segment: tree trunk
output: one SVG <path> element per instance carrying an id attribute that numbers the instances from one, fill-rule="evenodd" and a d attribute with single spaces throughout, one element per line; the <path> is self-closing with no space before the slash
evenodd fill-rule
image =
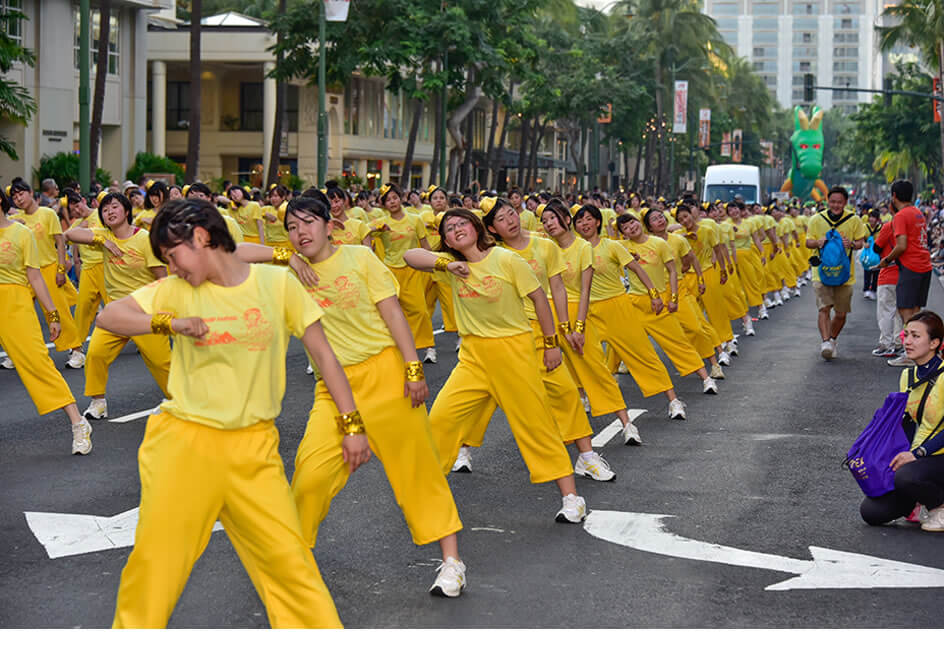
<path id="1" fill-rule="evenodd" d="M 582 178 L 584 174 L 582 151 L 582 127 L 570 127 L 568 134 L 568 142 L 569 152 L 574 162 L 576 173 L 576 187 L 579 188 L 582 186 Z"/>
<path id="2" fill-rule="evenodd" d="M 469 187 L 472 173 L 473 137 L 473 122 L 474 114 L 470 113 L 466 121 L 464 156 L 460 173 L 460 180 L 459 189 L 464 191 Z"/>
<path id="3" fill-rule="evenodd" d="M 467 77 L 467 96 L 463 103 L 453 112 L 447 122 L 447 130 L 454 140 L 454 145 L 450 153 L 450 172 L 448 176 L 448 184 L 452 190 L 456 182 L 458 169 L 466 145 L 463 136 L 460 131 L 460 125 L 472 111 L 483 94 L 482 87 L 473 85 L 473 70 L 469 69 Z"/>
<path id="4" fill-rule="evenodd" d="M 490 130 L 487 143 L 486 157 L 485 159 L 487 171 L 487 176 L 486 183 L 488 187 L 492 186 L 491 182 L 493 162 L 495 155 L 495 145 L 494 145 L 498 120 L 499 100 L 493 99 L 490 126 Z"/>
<path id="5" fill-rule="evenodd" d="M 499 187 L 498 182 L 498 177 L 503 163 L 505 159 L 504 155 L 508 131 L 510 112 L 507 106 L 504 112 L 503 121 L 500 132 L 500 136 L 496 148 L 494 152 L 494 156 L 490 163 L 490 175 L 487 186 L 491 189 L 495 189 Z M 512 89 L 512 84 L 509 88 Z"/>
<path id="6" fill-rule="evenodd" d="M 624 170 L 623 183 L 625 190 L 630 186 L 630 178 L 629 159 L 627 150 L 624 148 L 622 148 L 623 170 Z"/>
<path id="7" fill-rule="evenodd" d="M 201 87 L 201 32 L 202 0 L 192 0 L 191 13 L 190 38 L 190 103 L 188 141 L 185 176 L 186 183 L 193 183 L 197 177 L 199 162 L 200 145 Z"/>
<path id="8" fill-rule="evenodd" d="M 638 145 L 637 154 L 635 160 L 635 166 L 633 180 L 631 187 L 631 191 L 638 191 L 640 178 L 640 165 L 643 152 L 644 141 L 642 139 Z"/>
<path id="9" fill-rule="evenodd" d="M 657 135 L 660 135 L 655 146 L 657 149 L 657 177 L 654 195 L 659 195 L 659 190 L 661 183 L 661 175 L 663 171 L 663 163 L 666 159 L 665 152 L 665 141 L 662 137 L 664 131 L 661 123 L 665 122 L 663 95 L 664 91 L 663 70 L 661 65 L 660 56 L 655 59 L 655 92 L 656 114 L 656 123 Z"/>
<path id="10" fill-rule="evenodd" d="M 537 164 L 538 154 L 538 150 L 544 137 L 546 127 L 547 123 L 547 119 L 540 122 L 536 116 L 534 130 L 534 139 L 532 140 L 531 153 L 529 168 L 529 174 L 527 182 L 527 187 L 534 190 L 537 183 L 537 174 L 538 168 Z"/>
<path id="11" fill-rule="evenodd" d="M 528 117 L 522 117 L 520 120 L 520 144 L 517 168 L 517 180 L 516 185 L 521 190 L 525 183 L 527 156 L 527 151 L 529 140 L 529 128 L 530 126 Z"/>
<path id="12" fill-rule="evenodd" d="M 284 128 L 288 131 L 286 111 L 287 107 L 287 93 L 288 83 L 283 79 L 277 79 L 277 86 L 275 116 L 275 122 L 273 130 L 273 137 L 270 149 L 269 169 L 266 173 L 264 182 L 267 188 L 270 184 L 278 183 L 279 173 L 280 154 L 282 139 L 282 132 Z M 278 11 L 279 15 L 284 15 L 286 11 L 287 0 L 279 0 Z M 276 65 L 278 71 L 281 67 L 283 60 L 282 54 L 278 52 Z M 282 35 L 277 33 L 277 45 L 282 41 Z"/>
<path id="13" fill-rule="evenodd" d="M 435 111 L 434 148 L 431 163 L 431 170 L 428 184 L 442 186 L 445 181 L 439 180 L 440 155 L 441 149 L 441 140 L 443 136 L 441 128 L 442 118 L 442 95 L 438 95 Z M 442 93 L 446 93 L 445 89 Z"/>
<path id="14" fill-rule="evenodd" d="M 413 164 L 413 160 L 417 134 L 419 129 L 420 121 L 423 111 L 423 105 L 419 99 L 413 99 L 413 114 L 401 176 L 400 185 L 402 189 L 409 189 L 411 185 L 411 171 Z"/>
<path id="15" fill-rule="evenodd" d="M 106 76 L 108 71 L 108 48 L 110 32 L 111 0 L 102 0 L 100 8 L 100 16 L 99 39 L 96 60 L 96 75 L 94 83 L 93 102 L 93 108 L 91 117 L 89 162 L 92 182 L 94 181 L 100 147 Z"/>

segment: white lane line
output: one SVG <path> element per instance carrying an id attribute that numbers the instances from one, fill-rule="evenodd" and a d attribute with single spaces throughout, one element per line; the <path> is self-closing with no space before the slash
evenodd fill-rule
<path id="1" fill-rule="evenodd" d="M 56 345 L 53 343 L 46 343 L 45 345 L 47 349 L 51 349 Z M 7 357 L 8 354 L 4 351 L 0 351 L 0 358 Z M 90 337 L 84 341 L 89 342 L 90 341 Z"/>
<path id="2" fill-rule="evenodd" d="M 442 334 L 446 331 L 443 329 L 438 329 L 433 331 L 433 335 L 437 336 L 436 335 Z"/>
<path id="3" fill-rule="evenodd" d="M 609 443 L 616 435 L 620 433 L 623 427 L 619 418 L 615 420 L 598 433 L 592 440 L 592 447 L 602 447 Z M 636 418 L 645 413 L 646 409 L 629 409 L 627 411 L 630 422 L 634 422 Z"/>
<path id="4" fill-rule="evenodd" d="M 129 414 L 124 416 L 109 420 L 110 423 L 126 423 L 141 418 L 149 416 L 154 412 L 155 408 L 152 408 Z"/>

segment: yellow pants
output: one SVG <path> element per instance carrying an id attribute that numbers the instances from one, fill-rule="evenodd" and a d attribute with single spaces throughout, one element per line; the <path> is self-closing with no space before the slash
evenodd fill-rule
<path id="1" fill-rule="evenodd" d="M 728 311 L 726 305 L 726 300 L 722 288 L 730 284 L 728 279 L 726 285 L 720 285 L 720 273 L 715 267 L 703 271 L 705 286 L 705 292 L 699 299 L 708 320 L 721 340 L 727 342 L 733 339 L 733 334 Z"/>
<path id="2" fill-rule="evenodd" d="M 573 474 L 570 458 L 549 409 L 550 403 L 535 362 L 535 351 L 532 334 L 528 332 L 509 337 L 487 338 L 464 334 L 458 363 L 441 389 L 431 409 L 430 423 L 444 473 L 451 470 L 463 441 L 465 424 L 480 420 L 484 408 L 495 402 L 505 413 L 521 455 L 529 471 L 531 483 L 542 483 L 556 480 Z"/>
<path id="3" fill-rule="evenodd" d="M 721 286 L 729 319 L 732 320 L 740 319 L 748 313 L 748 304 L 738 269 L 728 276 L 727 284 Z"/>
<path id="4" fill-rule="evenodd" d="M 130 339 L 134 341 L 147 367 L 166 398 L 170 398 L 167 387 L 171 356 L 169 338 L 164 335 L 146 335 L 131 337 L 120 336 L 98 327 L 93 331 L 89 346 L 85 367 L 86 380 L 84 394 L 91 397 L 105 395 L 108 381 L 108 370 Z"/>
<path id="5" fill-rule="evenodd" d="M 75 400 L 67 384 L 51 359 L 43 337 L 42 330 L 34 310 L 31 288 L 15 284 L 0 284 L 0 305 L 3 309 L 3 318 L 0 322 L 0 339 L 39 414 L 43 415 L 72 404 Z"/>
<path id="6" fill-rule="evenodd" d="M 416 270 L 407 266 L 397 268 L 389 267 L 397 280 L 400 288 L 398 298 L 414 337 L 415 348 L 420 349 L 434 346 L 434 339 L 430 316 L 428 313 L 425 295 L 427 273 Z"/>
<path id="7" fill-rule="evenodd" d="M 764 273 L 760 253 L 754 248 L 749 249 L 737 249 L 739 279 L 746 297 L 746 302 L 749 307 L 754 307 L 762 304 L 762 287 L 764 283 Z"/>
<path id="8" fill-rule="evenodd" d="M 781 282 L 779 290 L 784 286 L 792 289 L 797 286 L 796 277 L 793 266 L 787 254 L 783 249 L 776 257 L 774 261 L 776 273 Z"/>
<path id="9" fill-rule="evenodd" d="M 694 347 L 701 358 L 708 358 L 715 355 L 715 347 L 721 343 L 719 336 L 703 315 L 703 311 L 699 304 L 699 295 L 697 275 L 690 271 L 683 278 L 679 287 L 679 301 L 676 317 L 687 338 Z M 665 296 L 669 301 L 669 293 Z"/>
<path id="10" fill-rule="evenodd" d="M 704 363 L 697 352 L 687 339 L 675 313 L 669 313 L 666 308 L 670 294 L 664 294 L 664 308 L 660 314 L 655 314 L 652 309 L 650 297 L 645 295 L 629 294 L 629 298 L 636 311 L 638 323 L 648 335 L 656 342 L 669 358 L 681 376 L 686 376 L 704 367 Z M 629 369 L 631 364 L 625 362 Z"/>
<path id="11" fill-rule="evenodd" d="M 608 358 L 615 357 L 614 367 L 616 371 L 618 361 L 623 361 L 640 389 L 643 396 L 648 397 L 673 389 L 668 372 L 652 346 L 643 328 L 643 324 L 628 295 L 622 294 L 608 299 L 590 303 L 588 317 L 589 323 L 595 330 L 599 338 L 608 343 Z M 586 333 L 586 350 L 588 345 L 589 338 Z M 609 372 L 610 379 L 610 367 L 605 366 L 605 371 Z"/>
<path id="12" fill-rule="evenodd" d="M 100 303 L 106 303 L 104 276 L 104 263 L 98 263 L 88 266 L 83 266 L 80 273 L 78 295 L 75 312 L 75 322 L 80 340 L 84 341 L 88 336 L 93 321 L 97 313 Z"/>
<path id="13" fill-rule="evenodd" d="M 778 260 L 778 256 L 770 260 L 774 249 L 772 243 L 767 240 L 764 244 L 764 253 L 767 261 L 765 266 L 763 267 L 764 277 L 763 287 L 766 294 L 778 290 L 782 289 L 780 270 L 777 264 Z"/>
<path id="14" fill-rule="evenodd" d="M 453 306 L 453 297 L 452 290 L 449 285 L 435 282 L 432 275 L 427 274 L 425 297 L 428 315 L 433 318 L 435 304 L 439 299 L 443 323 L 445 332 L 457 332 L 457 328 L 455 318 Z"/>
<path id="15" fill-rule="evenodd" d="M 61 330 L 60 335 L 54 342 L 57 351 L 64 351 L 80 347 L 84 339 L 79 336 L 72 312 L 71 307 L 76 304 L 78 297 L 77 291 L 67 276 L 64 286 L 60 287 L 56 285 L 56 279 L 58 263 L 54 262 L 39 269 L 56 309 L 60 314 L 60 322 Z"/>
<path id="16" fill-rule="evenodd" d="M 371 450 L 381 463 L 416 544 L 427 544 L 458 532 L 462 527 L 454 500 L 439 460 L 425 406 L 413 407 L 404 393 L 404 361 L 396 347 L 390 347 L 364 361 L 344 368 L 358 409 L 364 420 Z M 304 538 L 310 547 L 315 547 L 319 525 L 328 513 L 331 502 L 349 480 L 349 466 L 343 461 L 342 438 L 334 419 L 340 414 L 323 381 L 318 381 L 315 390 L 315 398 L 304 436 L 296 455 L 292 488 L 299 514 Z"/>
<path id="17" fill-rule="evenodd" d="M 591 312 L 589 308 L 586 324 L 583 354 L 579 355 L 566 343 L 562 344 L 563 359 L 573 379 L 584 391 L 589 401 L 592 416 L 600 416 L 626 409 L 627 405 L 618 385 L 605 365 L 605 356 L 600 343 L 605 339 L 591 320 Z M 568 303 L 569 319 L 573 324 L 577 320 L 579 303 Z"/>
<path id="18" fill-rule="evenodd" d="M 341 623 L 330 594 L 321 577 L 311 551 L 302 536 L 298 515 L 278 450 L 279 433 L 271 421 L 236 430 L 219 430 L 162 413 L 150 417 L 138 456 L 141 485 L 141 500 L 134 548 L 121 575 L 113 628 L 165 628 L 193 567 L 209 541 L 214 523 L 219 518 L 266 608 L 270 625 L 275 628 L 341 628 Z"/>

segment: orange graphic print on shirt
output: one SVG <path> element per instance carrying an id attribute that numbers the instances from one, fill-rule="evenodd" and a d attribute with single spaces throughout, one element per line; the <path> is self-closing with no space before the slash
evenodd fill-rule
<path id="1" fill-rule="evenodd" d="M 106 251 L 108 264 L 112 266 L 118 266 L 136 270 L 146 268 L 146 258 L 144 254 L 133 248 L 123 248 L 119 247 L 121 251 L 121 255 L 117 257 L 109 251 Z"/>
<path id="2" fill-rule="evenodd" d="M 205 323 L 237 324 L 235 325 L 221 326 L 219 330 L 211 329 L 207 336 L 194 342 L 195 346 L 202 347 L 232 344 L 239 344 L 245 347 L 247 351 L 264 351 L 269 347 L 274 335 L 273 325 L 263 315 L 262 311 L 258 308 L 250 308 L 243 313 L 242 320 L 234 316 L 205 318 Z"/>
<path id="3" fill-rule="evenodd" d="M 352 281 L 348 275 L 338 276 L 331 284 L 306 289 L 316 302 L 322 309 L 338 305 L 340 309 L 349 310 L 357 308 L 360 300 L 361 292 L 356 282 Z"/>
<path id="4" fill-rule="evenodd" d="M 457 294 L 459 298 L 481 298 L 490 303 L 494 303 L 500 300 L 502 293 L 502 282 L 493 276 L 487 275 L 480 281 L 469 279 L 458 279 Z"/>
<path id="5" fill-rule="evenodd" d="M 16 263 L 19 256 L 19 252 L 13 243 L 9 241 L 3 241 L 0 245 L 0 266 L 10 266 Z"/>

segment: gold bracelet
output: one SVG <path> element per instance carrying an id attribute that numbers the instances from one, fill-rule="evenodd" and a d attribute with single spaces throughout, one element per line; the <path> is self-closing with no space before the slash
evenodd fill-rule
<path id="1" fill-rule="evenodd" d="M 699 284 L 705 284 L 704 278 L 702 275 L 697 277 L 698 283 Z"/>
<path id="2" fill-rule="evenodd" d="M 105 236 L 100 235 L 93 236 L 92 244 L 96 246 L 104 246 L 106 241 Z"/>
<path id="3" fill-rule="evenodd" d="M 650 288 L 649 290 L 648 288 L 648 293 L 651 299 L 655 299 L 659 298 L 659 293 L 657 289 L 655 288 Z"/>
<path id="4" fill-rule="evenodd" d="M 574 327 L 576 333 L 583 334 L 585 331 L 585 321 L 581 320 L 576 320 Z"/>
<path id="5" fill-rule="evenodd" d="M 340 415 L 335 418 L 336 424 L 340 432 L 345 436 L 360 434 L 365 433 L 365 426 L 361 416 L 357 409 L 349 413 Z"/>
<path id="6" fill-rule="evenodd" d="M 155 334 L 172 335 L 174 334 L 171 323 L 174 317 L 174 315 L 170 313 L 159 312 L 152 315 L 151 322 L 151 332 Z"/>
<path id="7" fill-rule="evenodd" d="M 408 382 L 419 382 L 425 380 L 425 377 L 422 363 L 419 361 L 413 361 L 405 363 L 405 374 Z"/>
<path id="8" fill-rule="evenodd" d="M 543 345 L 546 350 L 557 348 L 559 347 L 559 341 L 558 336 L 559 335 L 555 334 L 550 336 L 543 336 Z"/>
<path id="9" fill-rule="evenodd" d="M 670 302 L 675 304 L 678 303 L 678 294 L 676 293 L 671 293 L 670 296 Z"/>
<path id="10" fill-rule="evenodd" d="M 440 271 L 445 272 L 447 271 L 447 267 L 452 260 L 446 257 L 438 257 L 433 266 L 434 271 Z"/>
<path id="11" fill-rule="evenodd" d="M 558 329 L 564 334 L 572 333 L 570 321 L 565 321 L 567 322 L 562 322 L 558 324 Z"/>
<path id="12" fill-rule="evenodd" d="M 51 311 L 46 311 L 45 316 L 47 324 L 56 323 L 61 323 L 60 314 L 58 310 L 53 310 Z"/>
<path id="13" fill-rule="evenodd" d="M 57 264 L 57 274 L 64 274 L 66 273 L 66 269 L 65 265 L 61 264 Z"/>
<path id="14" fill-rule="evenodd" d="M 293 254 L 292 250 L 286 247 L 273 247 L 272 264 L 286 266 L 288 266 L 290 260 Z"/>

